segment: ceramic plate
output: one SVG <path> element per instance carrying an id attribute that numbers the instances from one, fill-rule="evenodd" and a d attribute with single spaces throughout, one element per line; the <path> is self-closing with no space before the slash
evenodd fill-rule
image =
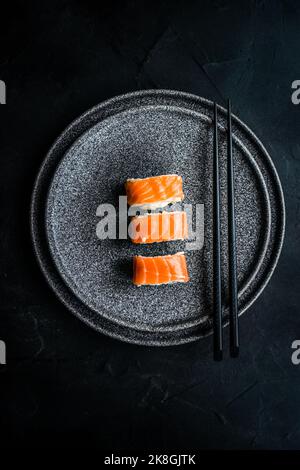
<path id="1" fill-rule="evenodd" d="M 66 306 L 85 322 L 100 331 L 123 340 L 148 345 L 172 345 L 194 340 L 212 332 L 212 174 L 213 148 L 212 103 L 202 98 L 180 92 L 149 90 L 116 97 L 91 109 L 74 122 L 58 139 L 46 157 L 36 182 L 32 202 L 32 234 L 37 257 L 49 283 Z M 270 156 L 255 135 L 237 118 L 233 116 L 233 136 L 235 168 L 239 310 L 241 315 L 253 303 L 268 282 L 278 260 L 284 233 L 284 205 L 281 186 Z M 187 203 L 193 209 L 194 235 L 191 240 L 147 245 L 133 245 L 130 240 L 110 239 L 100 240 L 96 234 L 96 226 L 100 219 L 96 214 L 99 204 L 112 204 L 116 209 L 117 218 L 119 196 L 124 194 L 124 181 L 128 178 L 138 178 L 169 173 L 182 175 L 185 195 L 184 204 L 177 206 L 183 209 Z M 138 288 L 132 285 L 132 257 L 137 254 L 152 256 L 173 253 L 185 250 L 191 279 L 189 283 Z M 222 234 L 223 282 L 225 300 L 227 282 L 226 165 L 226 113 L 220 108 L 219 119 L 222 201 Z M 224 301 L 224 314 L 227 321 L 227 305 Z M 196 225 L 196 206 L 199 212 Z"/>

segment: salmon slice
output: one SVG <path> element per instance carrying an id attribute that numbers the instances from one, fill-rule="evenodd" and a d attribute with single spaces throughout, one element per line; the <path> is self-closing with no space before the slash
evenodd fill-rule
<path id="1" fill-rule="evenodd" d="M 173 202 L 180 202 L 184 197 L 182 186 L 182 180 L 181 176 L 175 175 L 162 175 L 140 179 L 128 179 L 125 184 L 125 187 L 129 206 L 137 206 L 146 209 L 153 209 L 165 206 Z"/>
<path id="2" fill-rule="evenodd" d="M 183 252 L 170 255 L 153 257 L 135 256 L 133 260 L 133 282 L 136 286 L 147 285 L 153 285 L 168 284 L 178 282 L 183 282 L 185 283 L 189 281 L 189 277 L 187 269 L 185 254 Z"/>
<path id="3" fill-rule="evenodd" d="M 188 229 L 186 213 L 182 211 L 166 212 L 165 211 L 161 213 L 148 214 L 140 216 L 133 217 L 129 226 L 129 233 L 133 243 L 139 244 L 144 243 L 150 243 L 167 241 L 180 240 L 188 238 Z"/>

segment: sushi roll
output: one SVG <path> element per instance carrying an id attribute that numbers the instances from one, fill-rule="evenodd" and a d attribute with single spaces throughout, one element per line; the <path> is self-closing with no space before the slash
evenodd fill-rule
<path id="1" fill-rule="evenodd" d="M 170 284 L 178 282 L 185 283 L 189 281 L 189 277 L 187 269 L 185 254 L 182 252 L 171 255 L 159 256 L 153 257 L 135 256 L 133 260 L 133 284 L 137 286 L 148 285 L 153 285 Z"/>
<path id="2" fill-rule="evenodd" d="M 151 243 L 186 239 L 188 236 L 187 216 L 185 212 L 180 211 L 168 212 L 165 211 L 160 213 L 149 214 L 133 217 L 129 226 L 129 234 L 133 242 L 133 243 L 140 244 L 144 243 L 146 244 Z"/>
<path id="3" fill-rule="evenodd" d="M 138 207 L 142 209 L 150 209 L 150 210 L 166 206 L 171 203 L 182 201 L 184 197 L 182 186 L 182 180 L 181 176 L 175 175 L 161 175 L 159 176 L 155 176 L 142 179 L 128 179 L 125 184 L 125 186 L 127 197 L 127 201 L 130 206 Z"/>

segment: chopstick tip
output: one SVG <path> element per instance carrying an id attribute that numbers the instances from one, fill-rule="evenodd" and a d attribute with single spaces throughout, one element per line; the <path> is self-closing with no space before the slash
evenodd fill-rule
<path id="1" fill-rule="evenodd" d="M 214 353 L 214 360 L 219 362 L 222 361 L 223 357 L 223 351 L 221 350 L 215 350 Z"/>
<path id="2" fill-rule="evenodd" d="M 230 354 L 232 358 L 237 358 L 239 355 L 239 346 L 232 346 L 230 349 Z"/>

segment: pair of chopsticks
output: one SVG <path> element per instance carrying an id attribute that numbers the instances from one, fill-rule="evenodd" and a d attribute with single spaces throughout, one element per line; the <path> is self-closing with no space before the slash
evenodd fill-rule
<path id="1" fill-rule="evenodd" d="M 228 99 L 227 114 L 227 170 L 228 218 L 228 247 L 229 269 L 229 314 L 230 336 L 230 353 L 232 357 L 237 357 L 239 353 L 239 336 L 238 313 L 237 274 L 236 249 L 236 234 L 235 215 L 234 192 L 234 168 L 232 148 L 231 102 Z M 218 138 L 218 106 L 214 102 L 214 154 L 213 177 L 213 223 L 214 277 L 213 281 L 214 287 L 213 323 L 214 343 L 214 356 L 216 360 L 222 360 L 223 356 L 223 330 L 222 305 L 221 254 L 221 227 L 220 204 L 220 184 L 219 161 Z"/>

